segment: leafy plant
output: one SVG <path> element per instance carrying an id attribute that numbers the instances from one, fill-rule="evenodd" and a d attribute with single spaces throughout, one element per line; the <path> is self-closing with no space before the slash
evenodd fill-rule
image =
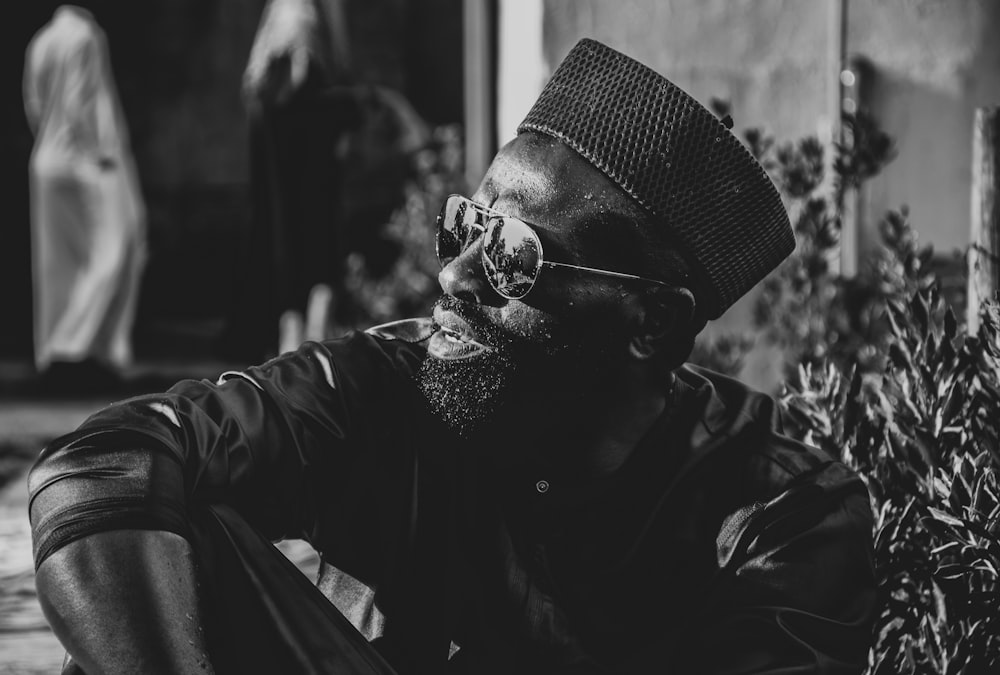
<path id="1" fill-rule="evenodd" d="M 751 334 L 724 334 L 709 340 L 703 335 L 698 337 L 688 361 L 717 372 L 737 376 L 742 370 L 748 354 L 756 342 Z"/>
<path id="2" fill-rule="evenodd" d="M 995 673 L 1000 666 L 1000 488 L 998 484 L 1000 421 L 1000 313 L 995 305 L 985 306 L 977 335 L 965 335 L 933 286 L 916 292 L 905 306 L 890 304 L 887 368 L 880 376 L 867 378 L 857 369 L 845 376 L 829 362 L 824 366 L 803 365 L 780 399 L 792 433 L 838 457 L 857 470 L 869 487 L 875 518 L 875 550 L 881 606 L 869 673 Z"/>
<path id="3" fill-rule="evenodd" d="M 780 344 L 788 355 L 789 381 L 779 399 L 788 432 L 854 467 L 868 486 L 875 520 L 874 537 L 880 608 L 867 671 L 871 674 L 902 673 L 938 675 L 1000 672 L 1000 406 L 1000 310 L 994 303 L 982 307 L 979 331 L 971 336 L 939 293 L 943 282 L 932 269 L 932 248 L 920 245 L 905 208 L 888 213 L 878 227 L 882 246 L 854 278 L 845 278 L 832 263 L 838 254 L 846 196 L 878 172 L 894 155 L 893 142 L 864 114 L 845 119 L 850 144 L 835 147 L 833 188 L 824 195 L 822 147 L 811 140 L 780 145 L 757 129 L 745 133 L 746 145 L 760 158 L 787 200 L 798 242 L 797 251 L 765 281 L 754 319 L 764 339 Z M 726 351 L 722 362 L 735 360 Z"/>
<path id="4" fill-rule="evenodd" d="M 457 126 L 447 125 L 432 130 L 430 143 L 412 155 L 412 173 L 405 186 L 405 199 L 402 207 L 396 210 L 381 231 L 382 240 L 396 252 L 389 265 L 373 265 L 358 251 L 347 257 L 345 283 L 349 305 L 353 310 L 347 319 L 347 325 L 334 327 L 333 334 L 339 334 L 350 328 L 362 329 L 385 322 L 427 314 L 439 292 L 436 278 L 439 268 L 434 251 L 434 219 L 447 194 L 465 191 L 461 132 Z"/>
<path id="5" fill-rule="evenodd" d="M 894 144 L 870 116 L 863 112 L 843 117 L 851 142 L 834 144 L 834 176 L 829 190 L 824 183 L 825 162 L 823 145 L 814 137 L 780 145 L 762 139 L 759 131 L 747 132 L 747 145 L 765 153 L 760 157 L 787 200 L 797 242 L 796 252 L 765 281 L 754 311 L 754 323 L 767 340 L 779 345 L 787 356 L 787 370 L 792 371 L 803 361 L 816 364 L 828 357 L 843 368 L 858 363 L 866 372 L 881 369 L 878 347 L 887 330 L 884 317 L 886 303 L 914 289 L 899 284 L 918 280 L 917 275 L 898 275 L 896 266 L 905 265 L 908 271 L 924 269 L 933 251 L 928 247 L 919 250 L 913 230 L 908 226 L 906 209 L 889 213 L 879 229 L 884 245 L 878 254 L 860 268 L 856 277 L 841 276 L 838 264 L 845 201 L 850 193 L 876 174 L 895 157 Z"/>

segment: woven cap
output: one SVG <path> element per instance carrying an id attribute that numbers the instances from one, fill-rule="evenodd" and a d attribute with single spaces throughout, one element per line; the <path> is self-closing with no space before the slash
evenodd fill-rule
<path id="1" fill-rule="evenodd" d="M 717 318 L 792 252 L 795 244 L 789 220 L 777 190 L 761 166 L 734 134 L 700 103 L 658 73 L 631 58 L 594 40 L 584 39 L 575 45 L 554 73 L 518 130 L 544 133 L 563 141 L 628 193 L 666 229 L 665 235 L 700 277 L 698 301 L 707 318 Z"/>

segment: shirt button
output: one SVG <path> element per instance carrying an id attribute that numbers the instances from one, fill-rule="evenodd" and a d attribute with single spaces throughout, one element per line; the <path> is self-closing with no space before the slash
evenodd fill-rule
<path id="1" fill-rule="evenodd" d="M 538 493 L 542 494 L 546 493 L 549 489 L 550 486 L 547 480 L 540 480 L 536 482 L 535 486 Z"/>

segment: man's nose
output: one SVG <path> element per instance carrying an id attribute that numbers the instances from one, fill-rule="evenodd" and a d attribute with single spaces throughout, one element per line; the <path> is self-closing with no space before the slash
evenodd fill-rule
<path id="1" fill-rule="evenodd" d="M 480 237 L 464 249 L 460 255 L 450 260 L 441 270 L 438 275 L 439 284 L 444 292 L 464 301 L 484 305 L 500 306 L 505 301 L 493 288 L 486 279 L 481 259 L 482 238 Z"/>

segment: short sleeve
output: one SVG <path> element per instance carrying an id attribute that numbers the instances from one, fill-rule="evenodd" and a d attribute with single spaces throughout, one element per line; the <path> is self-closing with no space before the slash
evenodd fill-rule
<path id="1" fill-rule="evenodd" d="M 163 529 L 187 536 L 188 514 L 195 505 L 218 503 L 231 506 L 255 528 L 270 539 L 289 537 L 311 538 L 318 526 L 315 515 L 323 511 L 323 503 L 349 486 L 362 456 L 392 442 L 381 421 L 387 411 L 405 418 L 411 372 L 419 365 L 420 350 L 403 341 L 389 341 L 360 333 L 340 340 L 304 344 L 301 348 L 258 367 L 224 373 L 215 381 L 182 381 L 163 394 L 136 397 L 110 406 L 89 418 L 78 430 L 52 442 L 44 449 L 29 476 L 30 508 L 37 565 L 60 546 L 93 532 L 116 529 Z"/>

